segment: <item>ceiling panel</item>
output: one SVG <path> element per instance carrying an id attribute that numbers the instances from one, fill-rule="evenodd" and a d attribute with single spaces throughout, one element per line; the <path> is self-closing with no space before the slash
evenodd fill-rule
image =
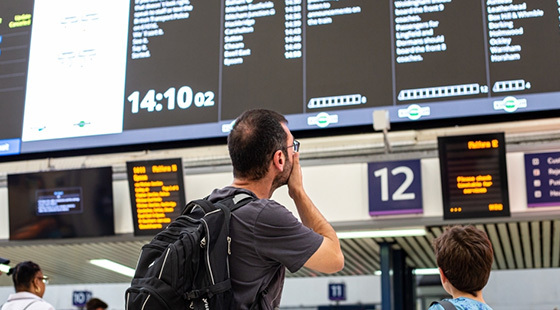
<path id="1" fill-rule="evenodd" d="M 532 249 L 530 240 L 529 223 L 527 222 L 523 222 L 519 223 L 521 230 L 520 228 L 520 233 L 522 241 L 523 246 L 523 250 L 525 261 L 526 268 L 534 268 L 532 256 Z"/>
<path id="2" fill-rule="evenodd" d="M 552 253 L 551 257 L 552 261 L 552 268 L 556 268 L 560 267 L 560 246 L 558 246 L 560 243 L 560 221 L 555 221 L 553 222 L 553 226 L 552 249 Z"/>
<path id="3" fill-rule="evenodd" d="M 98 239 L 21 242 L 0 242 L 0 256 L 12 260 L 12 266 L 21 261 L 32 260 L 38 263 L 46 275 L 51 276 L 53 284 L 105 283 L 118 283 L 129 282 L 130 278 L 87 263 L 90 259 L 105 258 L 131 267 L 135 266 L 141 247 L 150 239 L 133 237 L 115 237 Z M 516 269 L 560 267 L 560 220 L 548 220 L 518 221 L 480 224 L 476 226 L 484 230 L 489 234 L 495 250 L 495 260 L 494 269 Z M 427 235 L 418 237 L 346 239 L 341 240 L 341 245 L 346 261 L 345 268 L 335 276 L 362 275 L 372 274 L 380 268 L 379 243 L 388 242 L 395 248 L 403 249 L 407 254 L 407 264 L 414 268 L 435 268 L 436 264 L 431 245 L 432 239 L 441 234 L 446 225 L 426 226 Z M 304 268 L 296 273 L 287 273 L 287 277 L 320 277 L 326 275 Z M 4 275 L 0 275 L 0 286 L 12 286 L 11 278 Z"/>

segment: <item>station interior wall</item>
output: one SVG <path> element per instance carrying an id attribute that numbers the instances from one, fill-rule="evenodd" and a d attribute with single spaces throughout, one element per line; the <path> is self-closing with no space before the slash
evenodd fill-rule
<path id="1" fill-rule="evenodd" d="M 443 216 L 438 155 L 434 150 L 407 155 L 390 156 L 392 154 L 351 157 L 340 156 L 336 160 L 306 159 L 304 150 L 301 155 L 305 189 L 324 215 L 336 227 L 368 226 L 372 229 L 385 228 L 394 217 L 371 217 L 368 212 L 368 189 L 367 160 L 411 159 L 411 157 L 421 159 L 422 176 L 423 214 L 407 216 L 411 224 L 417 219 Z M 560 308 L 560 288 L 558 284 L 560 269 L 507 270 L 494 272 L 485 291 L 485 299 L 495 310 L 516 309 L 551 310 Z M 328 305 L 327 286 L 329 282 L 343 281 L 347 283 L 348 299 L 344 304 L 359 303 L 380 303 L 380 288 L 379 277 L 371 275 L 351 277 L 286 278 L 282 306 L 289 308 Z M 37 161 L 0 163 L 0 174 L 18 173 L 23 172 L 98 166 L 124 166 L 126 161 L 162 157 L 182 157 L 188 150 L 174 151 L 125 154 L 112 154 L 104 156 L 35 160 Z M 507 151 L 507 164 L 511 216 L 543 212 L 560 217 L 560 206 L 552 206 L 541 210 L 527 207 L 523 155 L 527 152 L 550 151 L 550 146 L 518 151 Z M 85 284 L 81 286 L 49 285 L 45 297 L 59 309 L 75 309 L 71 304 L 71 290 L 89 290 L 110 304 L 110 309 L 124 309 L 124 290 L 128 283 L 116 284 Z M 231 167 L 225 164 L 202 168 L 197 167 L 189 168 L 188 163 L 185 172 L 185 185 L 187 200 L 203 197 L 215 188 L 229 185 L 232 181 Z M 115 234 L 131 234 L 133 229 L 127 177 L 114 176 L 113 187 L 115 211 Z M 9 236 L 8 195 L 7 186 L 0 184 L 0 240 L 7 240 Z M 296 210 L 287 193 L 287 188 L 283 187 L 275 192 L 272 198 L 284 204 L 297 215 Z M 303 151 L 309 144 L 312 152 L 321 152 L 321 147 L 313 140 L 301 139 Z M 220 158 L 228 156 L 226 146 L 216 146 L 211 152 Z M 13 287 L 0 287 L 0 301 L 5 300 Z M 371 134 L 359 138 L 369 140 Z M 208 159 L 207 154 L 200 157 Z"/>

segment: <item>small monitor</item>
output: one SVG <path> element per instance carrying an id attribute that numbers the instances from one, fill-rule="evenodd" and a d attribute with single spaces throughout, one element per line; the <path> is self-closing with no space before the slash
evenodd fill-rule
<path id="1" fill-rule="evenodd" d="M 180 157 L 173 159 L 165 159 L 141 161 L 127 162 L 127 172 L 130 192 L 134 231 L 134 235 L 139 236 L 154 235 L 165 228 L 169 223 L 180 215 L 183 207 L 185 206 L 185 194 L 183 176 L 182 161 Z"/>
<path id="2" fill-rule="evenodd" d="M 8 175 L 9 212 L 10 240 L 50 239 L 84 237 L 94 237 L 114 235 L 114 213 L 112 183 L 112 170 L 110 166 L 100 168 L 93 168 L 29 173 Z"/>
<path id="3" fill-rule="evenodd" d="M 510 216 L 505 149 L 504 133 L 442 137 L 438 138 L 439 155 L 444 212 L 444 219 L 456 219 L 494 217 Z"/>

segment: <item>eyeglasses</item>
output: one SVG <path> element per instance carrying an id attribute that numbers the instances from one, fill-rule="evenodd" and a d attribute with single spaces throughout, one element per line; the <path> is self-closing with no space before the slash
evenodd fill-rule
<path id="1" fill-rule="evenodd" d="M 294 151 L 295 152 L 299 152 L 300 144 L 301 144 L 298 140 L 294 140 L 293 143 L 293 145 L 289 146 L 288 147 L 288 148 L 293 147 Z"/>
<path id="2" fill-rule="evenodd" d="M 49 277 L 47 276 L 44 276 L 40 277 L 36 277 L 39 279 L 45 284 L 48 284 L 49 282 Z"/>

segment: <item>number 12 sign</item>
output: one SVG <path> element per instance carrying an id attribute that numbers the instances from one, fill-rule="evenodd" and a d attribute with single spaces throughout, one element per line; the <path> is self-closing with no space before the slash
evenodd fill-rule
<path id="1" fill-rule="evenodd" d="M 422 213 L 422 198 L 421 175 L 420 160 L 408 160 L 406 161 L 382 162 L 376 162 L 368 163 L 368 178 L 369 208 L 369 214 L 373 216 L 380 215 L 409 214 L 418 213 Z"/>

